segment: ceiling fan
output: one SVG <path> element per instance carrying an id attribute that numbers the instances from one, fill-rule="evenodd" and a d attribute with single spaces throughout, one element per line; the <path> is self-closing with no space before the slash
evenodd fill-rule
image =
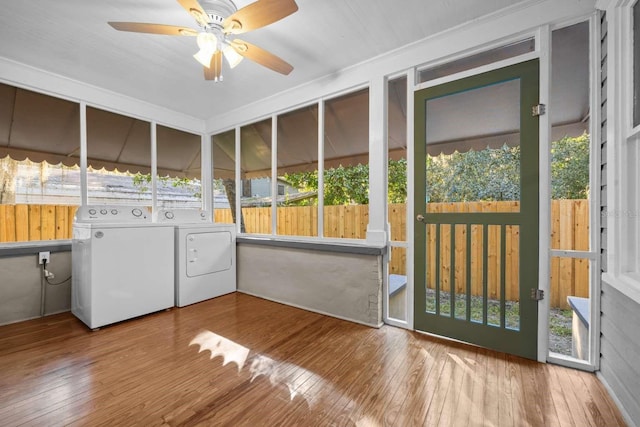
<path id="1" fill-rule="evenodd" d="M 199 32 L 191 28 L 160 24 L 128 22 L 107 22 L 116 30 L 122 31 L 179 36 L 195 36 L 200 50 L 193 57 L 204 66 L 205 80 L 222 81 L 222 56 L 226 58 L 231 68 L 235 67 L 244 57 L 279 73 L 287 75 L 293 70 L 292 66 L 272 53 L 240 39 L 232 39 L 232 35 L 239 34 L 263 27 L 282 19 L 297 11 L 298 7 L 294 0 L 258 0 L 238 10 L 232 0 L 191 0 L 176 0 L 193 17 L 200 28 Z"/>

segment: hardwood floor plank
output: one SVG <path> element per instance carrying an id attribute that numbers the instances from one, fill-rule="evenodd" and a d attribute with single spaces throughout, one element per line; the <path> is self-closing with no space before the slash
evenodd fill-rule
<path id="1" fill-rule="evenodd" d="M 586 400 L 582 394 L 582 390 L 578 390 L 581 396 L 576 396 L 576 391 L 571 384 L 569 377 L 572 373 L 572 369 L 564 370 L 565 369 L 560 370 L 558 366 L 553 366 L 550 370 L 555 377 L 560 395 L 563 396 L 566 402 L 566 412 L 563 416 L 570 419 L 570 424 L 579 427 L 583 427 L 594 425 L 585 414 L 583 410 L 583 406 L 586 402 Z"/>
<path id="2" fill-rule="evenodd" d="M 477 405 L 475 401 L 474 394 L 475 389 L 474 383 L 478 377 L 476 372 L 477 360 L 477 348 L 470 348 L 464 354 L 458 355 L 454 359 L 458 365 L 460 377 L 454 385 L 455 394 L 447 406 L 440 419 L 441 425 L 453 425 L 468 426 L 471 422 L 470 418 L 473 407 Z"/>
<path id="3" fill-rule="evenodd" d="M 356 413 L 370 395 L 369 390 L 374 389 L 378 392 L 374 395 L 376 400 L 386 398 L 383 382 L 387 384 L 396 374 L 400 364 L 407 356 L 406 352 L 397 352 L 396 348 L 405 347 L 406 342 L 400 334 L 396 334 L 390 331 L 383 331 L 384 335 L 377 334 L 364 345 L 359 346 L 351 362 L 358 366 L 358 369 L 344 367 L 343 372 L 339 378 L 339 388 L 343 390 L 341 398 L 335 403 L 334 408 L 340 408 L 341 413 L 348 414 L 348 418 L 355 422 L 359 417 Z"/>
<path id="4" fill-rule="evenodd" d="M 514 404 L 514 400 L 517 396 L 512 395 L 508 362 L 508 355 L 498 353 L 496 358 L 497 362 L 497 372 L 498 380 L 497 384 L 498 388 L 493 396 L 498 402 L 498 426 L 505 427 L 515 426 L 515 420 L 513 408 Z"/>
<path id="5" fill-rule="evenodd" d="M 581 389 L 584 387 L 590 390 L 594 404 L 602 412 L 605 423 L 609 425 L 621 425 L 625 423 L 620 412 L 608 395 L 603 384 L 599 382 L 593 382 L 587 377 L 580 375 L 579 377 L 582 382 L 582 385 L 578 384 Z M 604 405 L 597 404 L 600 402 L 604 403 Z"/>
<path id="6" fill-rule="evenodd" d="M 608 404 L 604 405 L 599 405 L 595 402 L 601 401 L 602 397 L 601 392 L 603 388 L 602 384 L 589 381 L 585 382 L 582 375 L 575 370 L 567 372 L 567 377 L 570 379 L 573 389 L 579 392 L 586 400 L 583 410 L 592 425 L 600 426 L 613 424 L 621 422 L 623 420 L 617 417 L 617 411 L 611 413 L 611 408 Z"/>
<path id="7" fill-rule="evenodd" d="M 522 383 L 521 366 L 529 362 L 518 357 L 517 356 L 507 355 L 505 359 L 508 384 L 509 384 L 512 406 L 513 420 L 526 420 L 529 422 L 533 421 L 526 417 L 526 402 L 530 399 L 524 392 L 524 388 Z"/>
<path id="8" fill-rule="evenodd" d="M 523 386 L 523 394 L 526 399 L 524 419 L 528 420 L 532 426 L 546 426 L 558 421 L 558 417 L 550 389 L 550 382 L 548 376 L 542 374 L 541 365 L 536 362 L 530 361 L 520 361 L 521 379 Z"/>
<path id="9" fill-rule="evenodd" d="M 363 397 L 363 401 L 356 410 L 353 417 L 356 423 L 384 425 L 393 425 L 400 409 L 409 395 L 413 394 L 424 367 L 428 359 L 428 354 L 424 346 L 416 345 L 411 339 L 406 344 L 407 352 L 399 352 L 407 357 L 397 358 L 393 363 L 397 366 L 388 376 L 378 375 L 379 381 L 368 386 L 372 388 L 377 387 L 378 392 L 367 397 Z"/>
<path id="10" fill-rule="evenodd" d="M 397 423 L 399 425 L 423 425 L 431 401 L 439 383 L 438 381 L 444 364 L 447 357 L 447 348 L 444 344 L 444 341 L 438 340 L 439 344 L 430 353 L 431 357 L 422 377 L 417 385 L 416 392 L 407 399 L 399 412 Z M 432 339 L 419 336 L 417 336 L 421 339 Z"/>
<path id="11" fill-rule="evenodd" d="M 0 424 L 4 426 L 115 426 L 119 425 L 166 426 L 218 425 L 223 426 L 401 426 L 446 425 L 456 426 L 591 425 L 623 426 L 623 418 L 594 374 L 537 363 L 491 351 L 388 326 L 375 329 L 237 293 L 185 307 L 164 311 L 92 331 L 68 313 L 0 327 Z"/>

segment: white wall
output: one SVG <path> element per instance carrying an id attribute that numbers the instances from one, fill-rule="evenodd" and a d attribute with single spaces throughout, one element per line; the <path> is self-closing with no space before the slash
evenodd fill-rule
<path id="1" fill-rule="evenodd" d="M 237 251 L 238 279 L 238 291 L 294 306 L 371 326 L 378 327 L 382 324 L 382 254 L 367 254 L 320 250 L 246 243 L 239 243 Z"/>

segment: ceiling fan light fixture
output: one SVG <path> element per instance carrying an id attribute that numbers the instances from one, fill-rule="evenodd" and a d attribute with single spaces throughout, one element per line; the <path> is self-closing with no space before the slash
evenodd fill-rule
<path id="1" fill-rule="evenodd" d="M 239 54 L 238 54 L 234 48 L 230 46 L 226 46 L 223 50 L 223 53 L 226 59 L 229 64 L 230 68 L 234 68 L 242 61 L 243 57 Z"/>
<path id="2" fill-rule="evenodd" d="M 208 68 L 210 67 L 211 60 L 213 56 L 217 49 L 218 43 L 216 36 L 214 34 L 206 32 L 200 32 L 197 37 L 197 43 L 200 50 L 194 55 L 193 55 L 196 60 L 204 66 Z"/>
<path id="3" fill-rule="evenodd" d="M 205 32 L 200 32 L 198 35 L 196 40 L 199 48 L 203 50 L 214 52 L 217 50 L 217 39 L 215 35 L 211 33 Z"/>
<path id="4" fill-rule="evenodd" d="M 193 56 L 199 63 L 208 68 L 210 67 L 211 60 L 213 55 L 216 51 L 204 50 L 206 49 L 202 49 L 195 54 Z"/>

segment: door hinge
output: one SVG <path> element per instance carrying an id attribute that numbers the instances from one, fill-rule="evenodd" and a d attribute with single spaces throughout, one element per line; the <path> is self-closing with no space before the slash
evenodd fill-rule
<path id="1" fill-rule="evenodd" d="M 544 104 L 539 104 L 532 107 L 532 115 L 533 117 L 537 117 L 545 114 L 546 112 L 546 105 Z"/>
<path id="2" fill-rule="evenodd" d="M 532 288 L 531 291 L 531 299 L 534 300 L 539 301 L 544 299 L 544 290 L 539 289 L 535 288 Z"/>

